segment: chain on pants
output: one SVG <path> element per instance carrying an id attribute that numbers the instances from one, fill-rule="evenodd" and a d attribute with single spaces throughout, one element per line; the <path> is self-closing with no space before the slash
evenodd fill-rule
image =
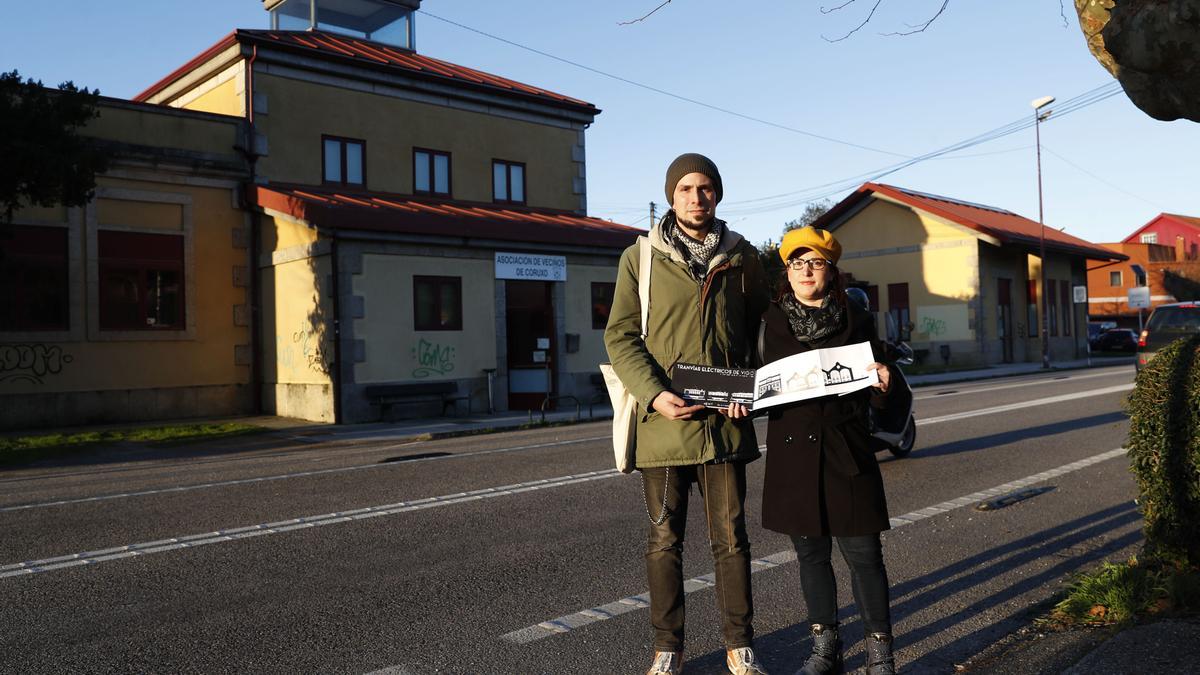
<path id="1" fill-rule="evenodd" d="M 698 485 L 704 504 L 708 533 L 714 564 L 718 608 L 723 619 L 723 634 L 727 649 L 750 646 L 753 638 L 752 622 L 753 614 L 750 574 L 750 550 L 745 524 L 744 504 L 746 491 L 745 463 L 731 462 L 680 467 L 644 469 L 642 475 L 647 512 L 657 517 L 664 503 L 668 512 L 660 525 L 650 524 L 646 560 L 651 600 L 650 615 L 655 634 L 654 649 L 660 651 L 682 651 L 684 643 L 685 605 L 682 568 L 682 553 L 688 510 L 689 492 L 692 482 Z"/>

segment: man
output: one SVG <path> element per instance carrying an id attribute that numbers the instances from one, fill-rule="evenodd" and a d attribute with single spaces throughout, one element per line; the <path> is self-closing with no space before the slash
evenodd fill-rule
<path id="1" fill-rule="evenodd" d="M 644 341 L 641 336 L 637 245 L 626 250 L 621 258 L 605 342 L 614 370 L 639 403 L 635 464 L 642 474 L 647 514 L 651 522 L 646 558 L 655 654 L 647 675 L 675 675 L 681 672 L 684 644 L 684 600 L 682 554 L 690 485 L 696 483 L 704 503 L 716 578 L 715 596 L 722 616 L 728 670 L 736 675 L 767 675 L 753 651 L 750 551 L 745 524 L 746 463 L 760 456 L 752 424 L 739 405 L 718 411 L 687 403 L 671 385 L 671 367 L 680 362 L 726 367 L 749 367 L 759 320 L 768 302 L 768 286 L 756 249 L 714 216 L 724 188 L 715 163 L 700 154 L 683 154 L 667 169 L 665 191 L 672 208 L 647 234 L 652 248 L 650 306 Z"/>

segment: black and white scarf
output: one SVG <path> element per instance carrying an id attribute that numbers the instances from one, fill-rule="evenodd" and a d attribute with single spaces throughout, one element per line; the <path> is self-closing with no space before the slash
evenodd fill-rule
<path id="1" fill-rule="evenodd" d="M 708 266 L 714 255 L 723 235 L 725 228 L 723 221 L 713 218 L 708 232 L 703 241 L 697 241 L 683 232 L 676 222 L 675 215 L 671 210 L 663 220 L 662 225 L 662 233 L 664 240 L 670 243 L 687 263 L 690 271 L 695 278 L 702 279 L 706 276 Z"/>
<path id="2" fill-rule="evenodd" d="M 780 303 L 788 318 L 792 334 L 797 340 L 810 343 L 819 340 L 843 329 L 845 324 L 845 312 L 843 306 L 831 294 L 827 295 L 819 307 L 810 307 L 803 304 L 790 292 L 783 296 Z"/>

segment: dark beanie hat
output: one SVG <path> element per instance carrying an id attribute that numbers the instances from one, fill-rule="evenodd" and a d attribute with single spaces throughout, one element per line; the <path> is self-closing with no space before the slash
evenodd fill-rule
<path id="1" fill-rule="evenodd" d="M 714 182 L 716 202 L 720 203 L 723 193 L 722 179 L 716 166 L 709 158 L 697 153 L 685 153 L 676 158 L 669 166 L 666 173 L 665 192 L 668 206 L 673 204 L 673 197 L 676 186 L 683 177 L 691 173 L 700 173 L 710 178 Z"/>

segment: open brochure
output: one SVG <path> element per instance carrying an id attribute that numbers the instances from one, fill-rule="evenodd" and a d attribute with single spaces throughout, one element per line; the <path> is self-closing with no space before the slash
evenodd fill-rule
<path id="1" fill-rule="evenodd" d="M 677 362 L 673 371 L 672 388 L 691 404 L 700 404 L 717 408 L 727 407 L 731 401 L 740 403 L 753 410 L 829 395 L 844 395 L 878 383 L 877 372 L 865 369 L 875 361 L 869 341 L 855 344 L 803 352 L 769 363 L 758 369 L 731 369 Z"/>

